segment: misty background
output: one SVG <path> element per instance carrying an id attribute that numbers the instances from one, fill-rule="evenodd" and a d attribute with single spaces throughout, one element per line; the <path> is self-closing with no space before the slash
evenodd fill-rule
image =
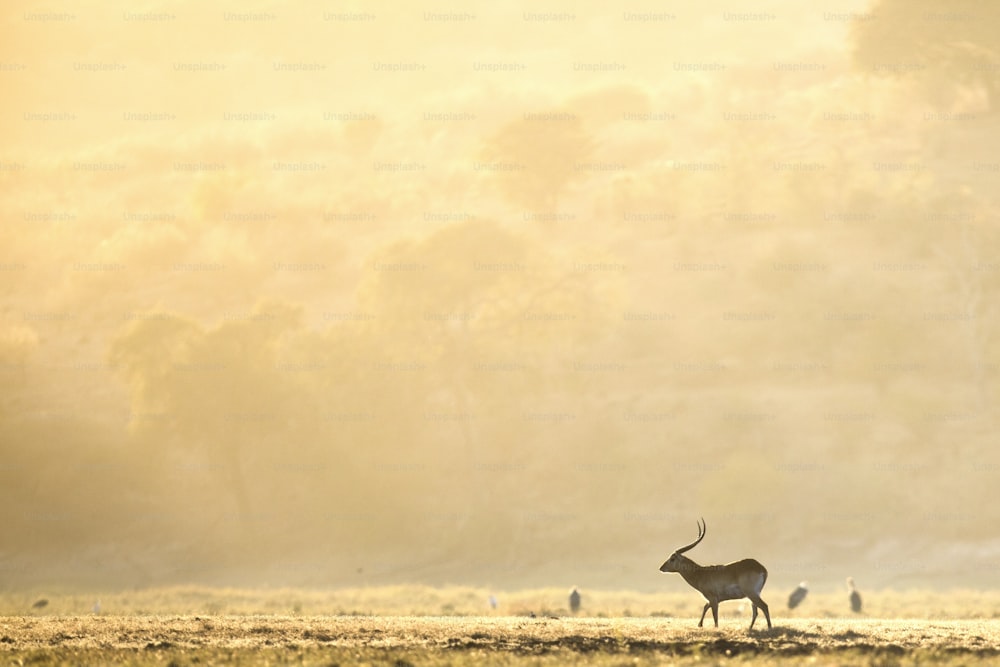
<path id="1" fill-rule="evenodd" d="M 696 538 L 695 519 L 705 517 L 708 537 L 688 555 L 703 565 L 754 556 L 767 566 L 774 585 L 840 586 L 852 574 L 861 588 L 997 587 L 999 574 L 997 408 L 1000 373 L 1000 96 L 1000 6 L 991 1 L 830 3 L 639 2 L 613 11 L 600 3 L 298 3 L 92 2 L 6 3 L 0 21 L 0 365 L 0 588 L 148 586 L 174 584 L 337 587 L 403 583 L 681 590 L 684 582 L 656 571 L 672 550 Z"/>

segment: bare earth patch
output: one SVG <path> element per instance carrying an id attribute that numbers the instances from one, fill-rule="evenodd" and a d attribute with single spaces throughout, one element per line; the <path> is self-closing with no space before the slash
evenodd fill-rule
<path id="1" fill-rule="evenodd" d="M 653 618 L 398 617 L 367 616 L 110 616 L 34 617 L 18 616 L 0 618 L 0 659 L 5 664 L 71 664 L 80 662 L 114 664 L 356 664 L 559 664 L 568 660 L 577 664 L 705 664 L 703 660 L 790 664 L 815 657 L 820 664 L 1000 663 L 1000 621 L 969 621 L 806 619 L 783 620 L 774 630 L 747 630 L 743 623 L 731 622 L 721 629 L 697 628 L 692 620 Z"/>

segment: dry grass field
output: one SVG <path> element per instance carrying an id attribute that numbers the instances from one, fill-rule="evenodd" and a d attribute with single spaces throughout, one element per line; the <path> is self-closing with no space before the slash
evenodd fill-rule
<path id="1" fill-rule="evenodd" d="M 320 665 L 369 663 L 397 665 L 546 664 L 640 665 L 647 664 L 709 664 L 732 661 L 771 664 L 943 664 L 1000 663 L 1000 624 L 996 621 L 952 621 L 848 619 L 782 619 L 773 630 L 747 631 L 744 623 L 731 621 L 719 629 L 698 629 L 690 619 L 641 618 L 314 616 L 52 616 L 43 618 L 13 617 L 4 619 L 0 635 L 4 664 L 121 664 L 125 665 L 298 664 Z"/>
<path id="2" fill-rule="evenodd" d="M 461 586 L 440 587 L 409 585 L 331 589 L 273 588 L 226 588 L 189 585 L 113 591 L 71 592 L 39 589 L 16 592 L 0 592 L 0 618 L 30 614 L 37 616 L 82 616 L 92 613 L 93 604 L 99 599 L 104 616 L 242 616 L 265 615 L 288 616 L 531 616 L 569 616 L 566 588 L 547 588 L 507 591 Z M 851 618 L 950 620 L 1000 620 L 1000 591 L 978 591 L 957 589 L 948 591 L 863 591 L 864 615 Z M 616 591 L 584 589 L 580 617 L 608 618 L 627 617 L 695 618 L 702 611 L 701 597 L 677 579 L 669 592 L 648 593 L 625 590 Z M 770 604 L 775 619 L 816 618 L 837 619 L 849 614 L 845 590 L 839 585 L 813 585 L 804 603 L 792 612 L 785 608 L 786 597 L 794 586 L 770 581 L 763 591 L 763 599 Z M 720 618 L 749 620 L 749 608 L 739 602 L 726 602 L 720 606 Z M 33 610 L 31 604 L 40 599 L 48 600 L 43 610 Z M 497 608 L 492 610 L 487 602 L 491 594 L 497 598 Z"/>
<path id="3" fill-rule="evenodd" d="M 937 593 L 871 594 L 873 610 L 895 608 L 895 616 L 833 614 L 833 593 L 808 599 L 802 614 L 790 616 L 783 601 L 772 591 L 773 630 L 747 629 L 748 614 L 737 602 L 722 606 L 721 628 L 696 628 L 699 607 L 696 594 L 646 595 L 624 592 L 587 592 L 583 613 L 573 617 L 559 606 L 563 591 L 541 590 L 496 595 L 501 603 L 487 615 L 475 602 L 485 602 L 485 590 L 457 588 L 394 587 L 364 590 L 317 592 L 294 590 L 261 591 L 190 588 L 144 590 L 102 596 L 100 615 L 68 609 L 92 598 L 85 596 L 54 596 L 42 610 L 14 611 L 26 598 L 23 594 L 0 595 L 0 664 L 244 665 L 455 665 L 496 664 L 503 665 L 808 664 L 819 665 L 1000 664 L 1000 620 L 995 620 L 996 594 Z M 961 608 L 951 601 L 964 598 L 968 604 Z M 874 606 L 879 596 L 892 600 Z"/>

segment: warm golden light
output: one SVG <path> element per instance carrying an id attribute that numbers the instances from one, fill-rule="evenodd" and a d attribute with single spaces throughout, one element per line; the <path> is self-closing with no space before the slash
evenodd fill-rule
<path id="1" fill-rule="evenodd" d="M 849 574 L 862 589 L 979 586 L 997 572 L 997 411 L 1000 370 L 1000 115 L 1000 10 L 990 2 L 644 2 L 615 6 L 598 2 L 53 2 L 6 2 L 0 12 L 0 382 L 0 582 L 12 588 L 51 585 L 118 588 L 178 584 L 345 586 L 407 583 L 686 591 L 656 570 L 705 516 L 712 533 L 690 556 L 704 565 L 751 556 L 767 566 L 774 610 L 800 580 L 841 593 Z"/>

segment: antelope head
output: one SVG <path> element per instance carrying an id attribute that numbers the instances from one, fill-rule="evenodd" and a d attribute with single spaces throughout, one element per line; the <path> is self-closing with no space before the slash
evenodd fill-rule
<path id="1" fill-rule="evenodd" d="M 706 527 L 703 517 L 698 525 L 698 538 L 693 542 L 673 552 L 667 560 L 660 568 L 660 572 L 680 572 L 690 569 L 695 566 L 694 562 L 683 554 L 697 545 L 704 537 L 706 533 Z"/>

